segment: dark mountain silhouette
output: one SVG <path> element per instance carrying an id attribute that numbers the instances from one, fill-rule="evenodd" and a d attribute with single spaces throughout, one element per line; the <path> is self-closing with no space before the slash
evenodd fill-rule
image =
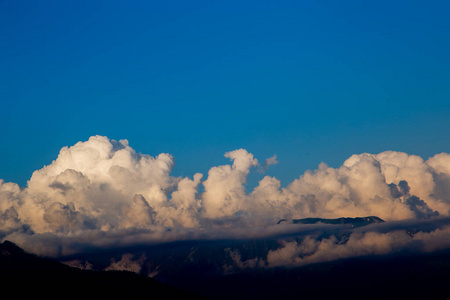
<path id="1" fill-rule="evenodd" d="M 207 296 L 213 299 L 319 299 L 340 299 L 344 300 L 359 299 L 383 300 L 388 299 L 445 300 L 450 298 L 450 251 L 428 254 L 418 254 L 406 253 L 390 256 L 363 257 L 339 260 L 331 262 L 307 265 L 302 267 L 290 268 L 281 267 L 268 269 L 249 269 L 233 274 L 212 276 L 193 272 L 185 273 L 181 276 L 170 278 L 167 283 L 174 286 Z"/>
<path id="2" fill-rule="evenodd" d="M 0 246 L 0 280 L 3 292 L 9 291 L 13 297 L 40 296 L 53 299 L 69 297 L 99 297 L 103 298 L 110 297 L 126 297 L 130 300 L 134 297 L 144 297 L 148 299 L 200 299 L 198 296 L 164 285 L 153 279 L 130 272 L 124 271 L 98 271 L 82 270 L 68 266 L 53 260 L 40 257 L 25 252 L 14 244 L 5 240 Z"/>
<path id="3" fill-rule="evenodd" d="M 160 245 L 146 250 L 149 261 L 158 271 L 156 279 L 169 285 L 211 299 L 322 299 L 425 299 L 429 300 L 450 299 L 450 250 L 431 253 L 419 253 L 413 250 L 406 250 L 391 255 L 356 257 L 329 262 L 312 264 L 300 267 L 284 267 L 268 268 L 264 267 L 242 268 L 235 268 L 226 273 L 226 266 L 234 266 L 229 252 L 236 250 L 241 256 L 241 261 L 266 256 L 268 249 L 277 249 L 277 241 L 274 239 L 239 241 L 189 242 Z M 140 249 L 136 253 L 137 257 L 144 249 Z"/>
<path id="4" fill-rule="evenodd" d="M 188 241 L 169 243 L 151 246 L 145 245 L 124 249 L 112 249 L 89 254 L 89 261 L 98 270 L 103 269 L 109 265 L 113 256 L 118 261 L 124 252 L 134 254 L 137 258 L 145 252 L 147 259 L 143 266 L 144 272 L 156 271 L 155 279 L 124 271 L 91 271 L 72 268 L 57 261 L 36 256 L 25 252 L 14 244 L 7 241 L 0 245 L 0 279 L 5 291 L 10 291 L 15 297 L 30 296 L 44 296 L 48 298 L 58 298 L 71 296 L 98 297 L 126 297 L 131 300 L 135 297 L 174 299 L 260 299 L 442 299 L 450 299 L 450 250 L 427 253 L 420 253 L 411 248 L 390 255 L 357 257 L 297 267 L 252 267 L 238 266 L 233 258 L 233 252 L 240 254 L 240 262 L 266 257 L 268 251 L 277 249 L 279 245 L 277 237 L 263 239 L 242 240 Z M 295 220 L 303 224 L 345 224 L 354 227 L 384 222 L 376 217 L 321 219 L 315 218 L 301 219 Z M 336 235 L 341 243 L 346 243 L 346 234 Z M 69 259 L 85 260 L 86 256 L 74 256 Z"/>
<path id="5" fill-rule="evenodd" d="M 353 218 L 347 217 L 338 218 L 334 219 L 316 218 L 293 219 L 291 223 L 298 224 L 321 224 L 319 223 L 326 224 L 338 225 L 340 224 L 351 225 L 351 227 L 359 227 L 364 226 L 375 223 L 381 223 L 385 221 L 380 218 L 375 216 L 370 216 L 366 217 L 357 217 Z M 278 222 L 278 224 L 288 221 L 285 219 L 283 219 Z"/>

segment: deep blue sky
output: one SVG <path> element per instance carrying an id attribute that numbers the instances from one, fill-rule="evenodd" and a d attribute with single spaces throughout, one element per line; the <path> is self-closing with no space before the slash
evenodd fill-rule
<path id="1" fill-rule="evenodd" d="M 314 169 L 322 161 L 336 168 L 352 154 L 365 152 L 376 153 L 386 150 L 403 151 L 426 158 L 440 152 L 450 152 L 450 1 L 442 1 L 159 1 L 0 1 L 0 2 L 0 178 L 25 185 L 32 172 L 55 159 L 60 149 L 98 134 L 114 139 L 127 139 L 138 152 L 154 155 L 164 152 L 174 154 L 177 164 L 172 174 L 190 176 L 197 172 L 206 173 L 210 167 L 228 162 L 222 155 L 227 151 L 245 147 L 261 161 L 277 153 L 279 163 L 266 173 L 281 179 L 284 186 L 308 169 Z M 257 173 L 252 180 L 262 177 Z"/>

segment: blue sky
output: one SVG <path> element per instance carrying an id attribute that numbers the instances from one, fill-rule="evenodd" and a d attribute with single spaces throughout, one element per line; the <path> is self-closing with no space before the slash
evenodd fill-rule
<path id="1" fill-rule="evenodd" d="M 365 152 L 376 153 L 387 150 L 401 151 L 427 158 L 437 153 L 450 151 L 450 22 L 448 1 L 300 1 L 0 1 L 0 178 L 25 185 L 32 172 L 55 159 L 60 149 L 88 139 L 92 135 L 105 135 L 112 139 L 128 139 L 131 146 L 139 152 L 154 155 L 164 152 L 173 154 L 177 160 L 173 175 L 191 176 L 198 171 L 205 174 L 210 167 L 228 162 L 223 153 L 244 147 L 261 161 L 276 154 L 280 164 L 271 167 L 266 174 L 279 178 L 284 186 L 308 169 L 315 169 L 321 161 L 336 167 L 352 154 Z M 257 180 L 263 175 L 255 173 L 250 180 Z"/>

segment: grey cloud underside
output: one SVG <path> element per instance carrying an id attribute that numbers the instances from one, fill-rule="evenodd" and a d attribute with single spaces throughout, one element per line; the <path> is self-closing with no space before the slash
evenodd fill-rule
<path id="1" fill-rule="evenodd" d="M 198 173 L 191 178 L 170 176 L 175 160 L 170 154 L 163 153 L 154 157 L 135 152 L 126 140 L 115 141 L 102 136 L 94 136 L 87 141 L 63 148 L 53 163 L 34 172 L 25 188 L 0 180 L 0 237 L 14 242 L 27 250 L 35 253 L 56 256 L 67 255 L 94 249 L 144 244 L 154 244 L 184 240 L 237 239 L 274 237 L 293 234 L 306 237 L 303 243 L 285 241 L 276 252 L 267 253 L 266 265 L 300 264 L 301 251 L 320 249 L 340 249 L 341 253 L 358 253 L 357 246 L 368 242 L 368 235 L 386 246 L 380 253 L 391 250 L 388 246 L 394 232 L 405 232 L 411 239 L 406 230 L 358 232 L 352 230 L 346 245 L 353 248 L 342 249 L 332 237 L 320 240 L 315 239 L 317 230 L 329 230 L 322 225 L 306 226 L 276 224 L 280 219 L 327 218 L 375 216 L 394 224 L 399 221 L 417 223 L 449 217 L 450 201 L 450 155 L 443 152 L 426 160 L 414 155 L 391 151 L 374 154 L 352 155 L 340 168 L 331 168 L 322 162 L 315 171 L 307 171 L 284 188 L 276 177 L 265 176 L 251 192 L 246 192 L 245 185 L 248 174 L 253 170 L 264 170 L 278 162 L 276 155 L 261 163 L 243 148 L 225 153 L 231 164 L 212 167 L 206 175 Z M 446 235 L 448 231 L 446 224 L 431 231 L 420 231 L 414 238 L 424 244 L 437 244 L 432 236 Z M 318 253 L 311 261 L 326 259 Z M 406 246 L 409 238 L 401 236 Z"/>
<path id="2" fill-rule="evenodd" d="M 234 235 L 232 239 L 224 230 L 221 234 L 216 234 L 216 239 L 204 236 L 193 240 L 177 241 L 160 244 L 136 244 L 132 247 L 123 245 L 114 249 L 108 248 L 110 255 L 114 256 L 109 265 L 96 264 L 94 259 L 90 261 L 94 264 L 94 268 L 122 270 L 128 266 L 130 271 L 137 270 L 144 275 L 161 277 L 170 276 L 178 272 L 190 272 L 185 270 L 198 269 L 198 272 L 213 272 L 218 275 L 237 273 L 251 269 L 270 269 L 274 267 L 294 267 L 345 258 L 391 254 L 398 255 L 405 253 L 418 253 L 431 252 L 448 248 L 450 244 L 446 238 L 449 233 L 450 217 L 440 217 L 433 220 L 429 219 L 416 221 L 406 220 L 372 224 L 354 228 L 351 223 L 338 225 L 322 224 L 310 224 L 306 225 L 290 224 L 282 224 L 246 234 L 242 233 L 238 239 Z M 92 258 L 92 253 L 78 253 L 61 259 L 80 265 L 87 257 Z M 102 254 L 101 249 L 96 250 Z M 92 266 L 89 262 L 86 266 Z"/>

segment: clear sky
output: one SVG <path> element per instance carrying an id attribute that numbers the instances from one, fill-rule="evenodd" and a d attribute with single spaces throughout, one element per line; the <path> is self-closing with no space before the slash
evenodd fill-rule
<path id="1" fill-rule="evenodd" d="M 401 151 L 427 158 L 437 153 L 450 151 L 450 2 L 446 1 L 94 1 L 4 1 L 0 5 L 0 178 L 25 185 L 34 170 L 52 162 L 62 147 L 85 141 L 92 135 L 105 135 L 112 139 L 127 139 L 138 152 L 154 155 L 164 152 L 174 154 L 176 165 L 172 175 L 192 176 L 196 172 L 206 173 L 210 167 L 228 162 L 223 153 L 239 148 L 245 148 L 261 161 L 276 154 L 280 163 L 267 170 L 268 175 L 276 176 L 285 185 L 309 169 L 315 169 L 321 161 L 336 167 L 352 154 L 365 152 L 376 153 L 387 150 Z"/>

